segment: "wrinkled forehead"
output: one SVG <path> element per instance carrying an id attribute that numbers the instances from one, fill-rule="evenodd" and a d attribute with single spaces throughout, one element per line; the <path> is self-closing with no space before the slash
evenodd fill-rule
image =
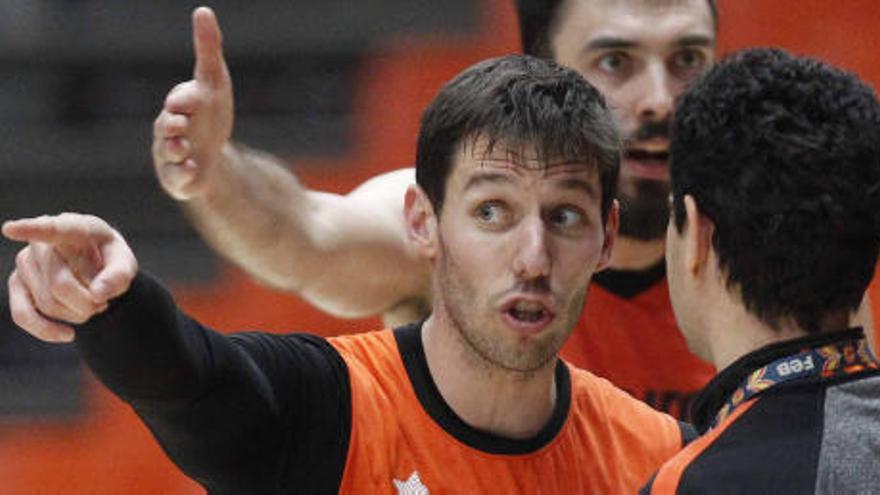
<path id="1" fill-rule="evenodd" d="M 512 140 L 490 136 L 483 133 L 463 139 L 457 146 L 457 154 L 461 158 L 478 162 L 495 161 L 493 162 L 504 161 L 528 169 L 544 169 L 563 164 L 574 164 L 586 168 L 592 168 L 593 157 L 567 157 L 544 148 L 539 144 L 526 141 Z"/>
<path id="2" fill-rule="evenodd" d="M 533 145 L 507 142 L 502 140 L 492 140 L 482 136 L 475 139 L 468 139 L 459 144 L 454 163 L 453 175 L 466 182 L 471 181 L 470 177 L 487 173 L 504 171 L 515 175 L 551 178 L 576 175 L 591 180 L 599 175 L 593 159 L 589 158 L 578 159 L 547 155 Z"/>
<path id="3" fill-rule="evenodd" d="M 554 38 L 576 36 L 585 42 L 601 37 L 639 41 L 659 44 L 672 42 L 678 38 L 697 35 L 714 38 L 715 32 L 715 23 L 707 0 L 565 0 L 554 22 Z"/>

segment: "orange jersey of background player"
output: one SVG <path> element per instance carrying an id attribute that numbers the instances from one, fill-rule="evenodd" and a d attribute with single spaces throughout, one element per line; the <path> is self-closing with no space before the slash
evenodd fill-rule
<path id="1" fill-rule="evenodd" d="M 870 315 L 874 323 L 870 329 L 866 329 L 866 335 L 876 355 L 878 351 L 878 344 L 880 344 L 880 331 L 876 322 L 880 322 L 880 266 L 879 266 L 869 287 L 867 292 L 870 303 Z"/>
<path id="2" fill-rule="evenodd" d="M 669 299 L 669 291 L 662 264 L 641 276 L 648 285 L 635 293 L 629 292 L 616 272 L 601 273 L 594 277 L 582 315 L 572 335 L 562 349 L 561 355 L 570 362 L 603 377 L 659 410 L 667 412 L 678 418 L 687 418 L 691 399 L 715 374 L 715 368 L 689 351 L 676 323 Z"/>

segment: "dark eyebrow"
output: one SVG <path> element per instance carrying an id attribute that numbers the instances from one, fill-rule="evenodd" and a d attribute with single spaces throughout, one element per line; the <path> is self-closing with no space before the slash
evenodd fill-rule
<path id="1" fill-rule="evenodd" d="M 463 190 L 466 191 L 485 183 L 507 183 L 512 182 L 511 178 L 504 174 L 493 172 L 481 172 L 470 177 L 465 185 Z"/>
<path id="2" fill-rule="evenodd" d="M 595 189 L 592 183 L 581 179 L 575 178 L 569 178 L 561 181 L 561 185 L 563 189 L 579 190 L 586 193 L 590 198 L 596 198 L 597 196 Z"/>
<path id="3" fill-rule="evenodd" d="M 695 34 L 693 35 L 688 35 L 676 40 L 676 45 L 683 47 L 685 46 L 690 47 L 696 46 L 705 47 L 713 47 L 715 44 L 715 38 L 710 36 Z"/>
<path id="4" fill-rule="evenodd" d="M 493 172 L 482 172 L 474 175 L 470 177 L 462 190 L 466 191 L 486 183 L 510 183 L 514 181 L 507 175 Z M 586 193 L 589 197 L 594 198 L 598 196 L 592 183 L 586 180 L 575 178 L 567 178 L 559 181 L 559 184 L 562 189 L 580 191 Z"/>
<path id="5" fill-rule="evenodd" d="M 585 47 L 585 51 L 609 49 L 628 49 L 638 47 L 638 43 L 629 39 L 607 36 L 603 36 L 592 39 Z M 712 47 L 715 43 L 714 37 L 698 34 L 694 34 L 681 37 L 675 41 L 675 45 L 682 47 L 686 46 L 689 47 L 697 46 L 706 47 Z"/>
<path id="6" fill-rule="evenodd" d="M 632 48 L 638 45 L 634 41 L 626 39 L 606 36 L 607 37 L 600 37 L 592 39 L 586 46 L 584 50 L 594 50 L 620 48 Z"/>

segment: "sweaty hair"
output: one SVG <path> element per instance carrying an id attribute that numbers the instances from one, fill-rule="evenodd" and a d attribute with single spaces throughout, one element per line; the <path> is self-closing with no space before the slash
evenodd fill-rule
<path id="1" fill-rule="evenodd" d="M 559 11 L 564 7 L 565 3 L 578 0 L 516 0 L 516 6 L 519 22 L 521 42 L 524 53 L 545 58 L 554 58 L 551 44 L 551 40 L 559 24 Z M 715 0 L 707 0 L 715 27 L 718 23 L 718 12 Z"/>
<path id="2" fill-rule="evenodd" d="M 489 152 L 497 142 L 510 149 L 536 152 L 539 161 L 546 166 L 551 160 L 581 163 L 595 168 L 601 188 L 602 202 L 602 218 L 606 218 L 615 195 L 621 153 L 619 136 L 614 120 L 601 95 L 576 72 L 550 61 L 524 55 L 510 55 L 480 62 L 462 72 L 444 86 L 423 114 L 418 141 L 416 161 L 416 181 L 427 195 L 437 213 L 441 211 L 445 194 L 445 186 L 456 154 L 461 146 L 480 139 L 487 139 Z"/>
<path id="3" fill-rule="evenodd" d="M 681 97 L 675 112 L 670 166 L 674 220 L 679 233 L 685 226 L 684 194 L 693 196 L 701 213 L 715 223 L 712 244 L 730 289 L 738 289 L 747 309 L 773 328 L 792 320 L 809 333 L 819 332 L 823 317 L 857 309 L 875 270 L 880 242 L 880 107 L 872 90 L 854 76 L 814 59 L 794 57 L 780 50 L 754 49 L 730 56 L 717 65 Z"/>

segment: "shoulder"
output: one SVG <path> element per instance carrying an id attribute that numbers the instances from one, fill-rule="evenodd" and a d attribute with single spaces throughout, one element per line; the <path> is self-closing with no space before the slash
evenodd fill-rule
<path id="1" fill-rule="evenodd" d="M 343 355 L 362 357 L 368 357 L 380 354 L 392 353 L 393 354 L 397 352 L 397 345 L 392 330 L 386 328 L 379 330 L 333 337 L 327 339 L 327 343 Z"/>
<path id="2" fill-rule="evenodd" d="M 347 395 L 349 387 L 348 366 L 344 357 L 326 338 L 306 333 L 278 334 L 259 332 L 243 332 L 230 334 L 228 338 L 240 357 L 238 366 L 250 369 L 254 376 L 259 376 L 278 393 L 280 397 L 297 397 L 301 395 L 300 391 L 316 391 L 325 387 L 340 391 L 342 396 Z"/>
<path id="3" fill-rule="evenodd" d="M 405 192 L 410 185 L 415 184 L 415 168 L 403 168 L 373 176 L 362 183 L 354 189 L 347 195 L 350 200 L 356 203 L 365 203 L 378 201 L 382 203 L 388 203 L 402 206 Z"/>
<path id="4" fill-rule="evenodd" d="M 400 352 L 393 332 L 390 328 L 362 333 L 329 338 L 328 342 L 344 360 L 353 376 L 371 377 L 371 381 L 384 376 L 395 380 L 401 378 L 404 371 Z"/>
<path id="5" fill-rule="evenodd" d="M 582 420 L 590 423 L 590 427 L 602 432 L 606 435 L 618 438 L 628 448 L 639 450 L 651 451 L 666 458 L 678 451 L 689 436 L 690 429 L 665 413 L 659 412 L 615 386 L 607 380 L 596 376 L 589 372 L 569 365 L 572 379 L 572 396 L 573 410 Z"/>
<path id="6" fill-rule="evenodd" d="M 248 331 L 229 334 L 229 339 L 233 344 L 258 362 L 283 360 L 290 359 L 294 362 L 299 358 L 315 358 L 319 356 L 332 357 L 339 354 L 325 338 L 316 335 L 304 333 L 277 334 L 265 332 Z"/>
<path id="7" fill-rule="evenodd" d="M 388 191 L 390 190 L 395 192 L 405 188 L 411 184 L 415 183 L 415 169 L 411 167 L 406 168 L 402 168 L 374 176 L 368 179 L 356 188 L 353 192 L 364 191 Z"/>
<path id="8" fill-rule="evenodd" d="M 620 416 L 625 415 L 630 415 L 640 418 L 665 423 L 672 418 L 651 408 L 616 386 L 606 379 L 599 377 L 588 371 L 579 368 L 567 362 L 571 376 L 573 400 L 578 402 L 579 407 L 589 408 L 602 415 Z"/>

